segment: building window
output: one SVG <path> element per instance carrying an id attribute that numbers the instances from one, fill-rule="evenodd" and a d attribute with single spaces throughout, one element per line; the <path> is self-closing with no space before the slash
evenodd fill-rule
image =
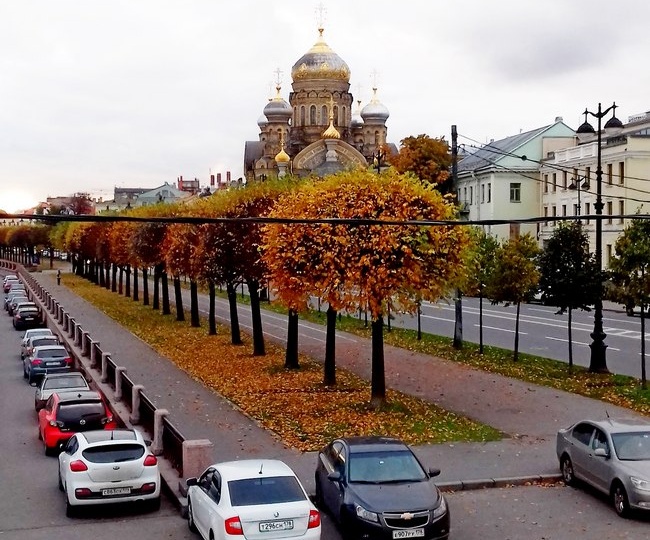
<path id="1" fill-rule="evenodd" d="M 544 184 L 544 193 L 548 193 L 549 189 L 549 181 L 548 174 L 546 174 L 545 173 L 543 182 Z"/>
<path id="2" fill-rule="evenodd" d="M 548 218 L 548 207 L 546 206 L 544 206 L 543 211 L 544 218 Z M 544 226 L 548 226 L 548 221 L 545 221 L 544 224 Z"/>
<path id="3" fill-rule="evenodd" d="M 469 199 L 470 206 L 471 205 L 473 205 L 473 186 L 470 186 Z"/>
<path id="4" fill-rule="evenodd" d="M 622 185 L 624 184 L 625 172 L 624 162 L 619 162 L 619 184 Z"/>
<path id="5" fill-rule="evenodd" d="M 578 204 L 576 202 L 574 205 L 574 216 L 579 216 L 580 214 L 580 209 Z"/>
<path id="6" fill-rule="evenodd" d="M 467 203 L 468 199 L 467 198 L 467 189 L 466 187 L 462 189 L 464 189 L 463 200 L 464 203 Z"/>
<path id="7" fill-rule="evenodd" d="M 481 203 L 484 203 L 485 201 L 485 184 L 481 184 Z"/>
<path id="8" fill-rule="evenodd" d="M 521 202 L 521 183 L 510 183 L 510 202 Z"/>
<path id="9" fill-rule="evenodd" d="M 585 203 L 585 215 L 589 215 L 590 213 L 590 203 Z M 589 220 L 587 218 L 586 223 L 589 224 Z"/>
<path id="10" fill-rule="evenodd" d="M 552 176 L 553 192 L 556 192 L 557 190 L 557 174 L 553 172 Z"/>
<path id="11" fill-rule="evenodd" d="M 487 203 L 488 202 L 489 204 L 491 201 L 491 183 L 488 183 Z"/>
<path id="12" fill-rule="evenodd" d="M 557 217 L 557 209 L 555 205 L 553 205 L 552 208 L 552 217 Z"/>
<path id="13" fill-rule="evenodd" d="M 612 185 L 613 183 L 613 164 L 609 163 L 607 165 L 607 181 L 609 185 Z"/>
<path id="14" fill-rule="evenodd" d="M 619 215 L 621 216 L 619 219 L 619 223 L 624 223 L 624 218 L 622 217 L 625 213 L 625 201 L 623 200 L 619 200 Z"/>
<path id="15" fill-rule="evenodd" d="M 566 204 L 563 204 L 562 207 L 562 217 L 566 217 L 567 215 L 567 208 Z"/>
<path id="16" fill-rule="evenodd" d="M 591 177 L 591 167 L 586 167 L 586 179 L 588 183 L 590 183 Z"/>
<path id="17" fill-rule="evenodd" d="M 607 204 L 607 211 L 608 217 L 607 222 L 608 224 L 612 224 L 613 205 L 612 201 L 608 201 Z"/>
<path id="18" fill-rule="evenodd" d="M 565 189 L 566 190 L 568 186 L 568 173 L 565 169 L 565 171 L 563 171 L 563 189 Z"/>
<path id="19" fill-rule="evenodd" d="M 328 111 L 327 106 L 323 105 L 321 109 L 321 119 L 320 124 L 324 126 L 328 124 L 329 120 L 328 115 Z"/>
<path id="20" fill-rule="evenodd" d="M 301 126 L 305 126 L 306 120 L 306 110 L 304 106 L 301 106 L 300 111 L 300 124 Z"/>
<path id="21" fill-rule="evenodd" d="M 609 267 L 612 257 L 612 246 L 611 244 L 607 244 L 606 247 L 606 267 Z"/>

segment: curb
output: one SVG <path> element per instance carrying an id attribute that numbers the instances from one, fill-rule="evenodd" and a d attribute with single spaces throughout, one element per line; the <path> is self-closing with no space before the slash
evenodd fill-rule
<path id="1" fill-rule="evenodd" d="M 547 474 L 524 476 L 482 479 L 459 481 L 452 481 L 436 483 L 437 487 L 443 492 L 465 491 L 492 488 L 498 488 L 519 486 L 534 485 L 559 482 L 563 477 L 559 474 Z"/>

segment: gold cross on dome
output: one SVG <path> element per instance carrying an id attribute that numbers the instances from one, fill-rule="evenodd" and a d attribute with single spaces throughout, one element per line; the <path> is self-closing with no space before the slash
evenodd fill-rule
<path id="1" fill-rule="evenodd" d="M 327 10 L 322 2 L 317 5 L 315 11 L 317 19 L 318 29 L 322 31 L 324 27 L 326 15 Z"/>

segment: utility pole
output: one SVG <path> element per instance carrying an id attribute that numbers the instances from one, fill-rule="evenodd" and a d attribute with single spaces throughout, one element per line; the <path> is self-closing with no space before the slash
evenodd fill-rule
<path id="1" fill-rule="evenodd" d="M 456 289 L 455 306 L 455 320 L 453 346 L 456 349 L 462 349 L 463 345 L 462 303 L 462 292 L 459 287 Z M 455 125 L 451 125 L 451 142 L 452 164 L 452 185 L 455 193 L 457 196 L 458 190 L 457 166 L 458 160 L 457 130 Z"/>

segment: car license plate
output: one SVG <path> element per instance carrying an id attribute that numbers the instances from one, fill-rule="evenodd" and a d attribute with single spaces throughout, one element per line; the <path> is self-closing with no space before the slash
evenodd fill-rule
<path id="1" fill-rule="evenodd" d="M 59 364 L 59 362 L 53 361 L 51 362 L 46 362 L 45 365 L 47 367 L 54 366 L 58 366 Z"/>
<path id="2" fill-rule="evenodd" d="M 290 530 L 294 528 L 294 524 L 293 520 L 284 520 L 280 521 L 263 522 L 259 524 L 259 528 L 260 532 L 270 532 L 284 530 Z"/>
<path id="3" fill-rule="evenodd" d="M 128 495 L 132 492 L 130 487 L 125 487 L 123 488 L 110 488 L 102 489 L 102 496 L 127 495 Z"/>
<path id="4" fill-rule="evenodd" d="M 397 530 L 393 531 L 392 535 L 393 539 L 413 538 L 420 537 L 424 537 L 424 530 L 422 527 L 417 529 Z"/>

